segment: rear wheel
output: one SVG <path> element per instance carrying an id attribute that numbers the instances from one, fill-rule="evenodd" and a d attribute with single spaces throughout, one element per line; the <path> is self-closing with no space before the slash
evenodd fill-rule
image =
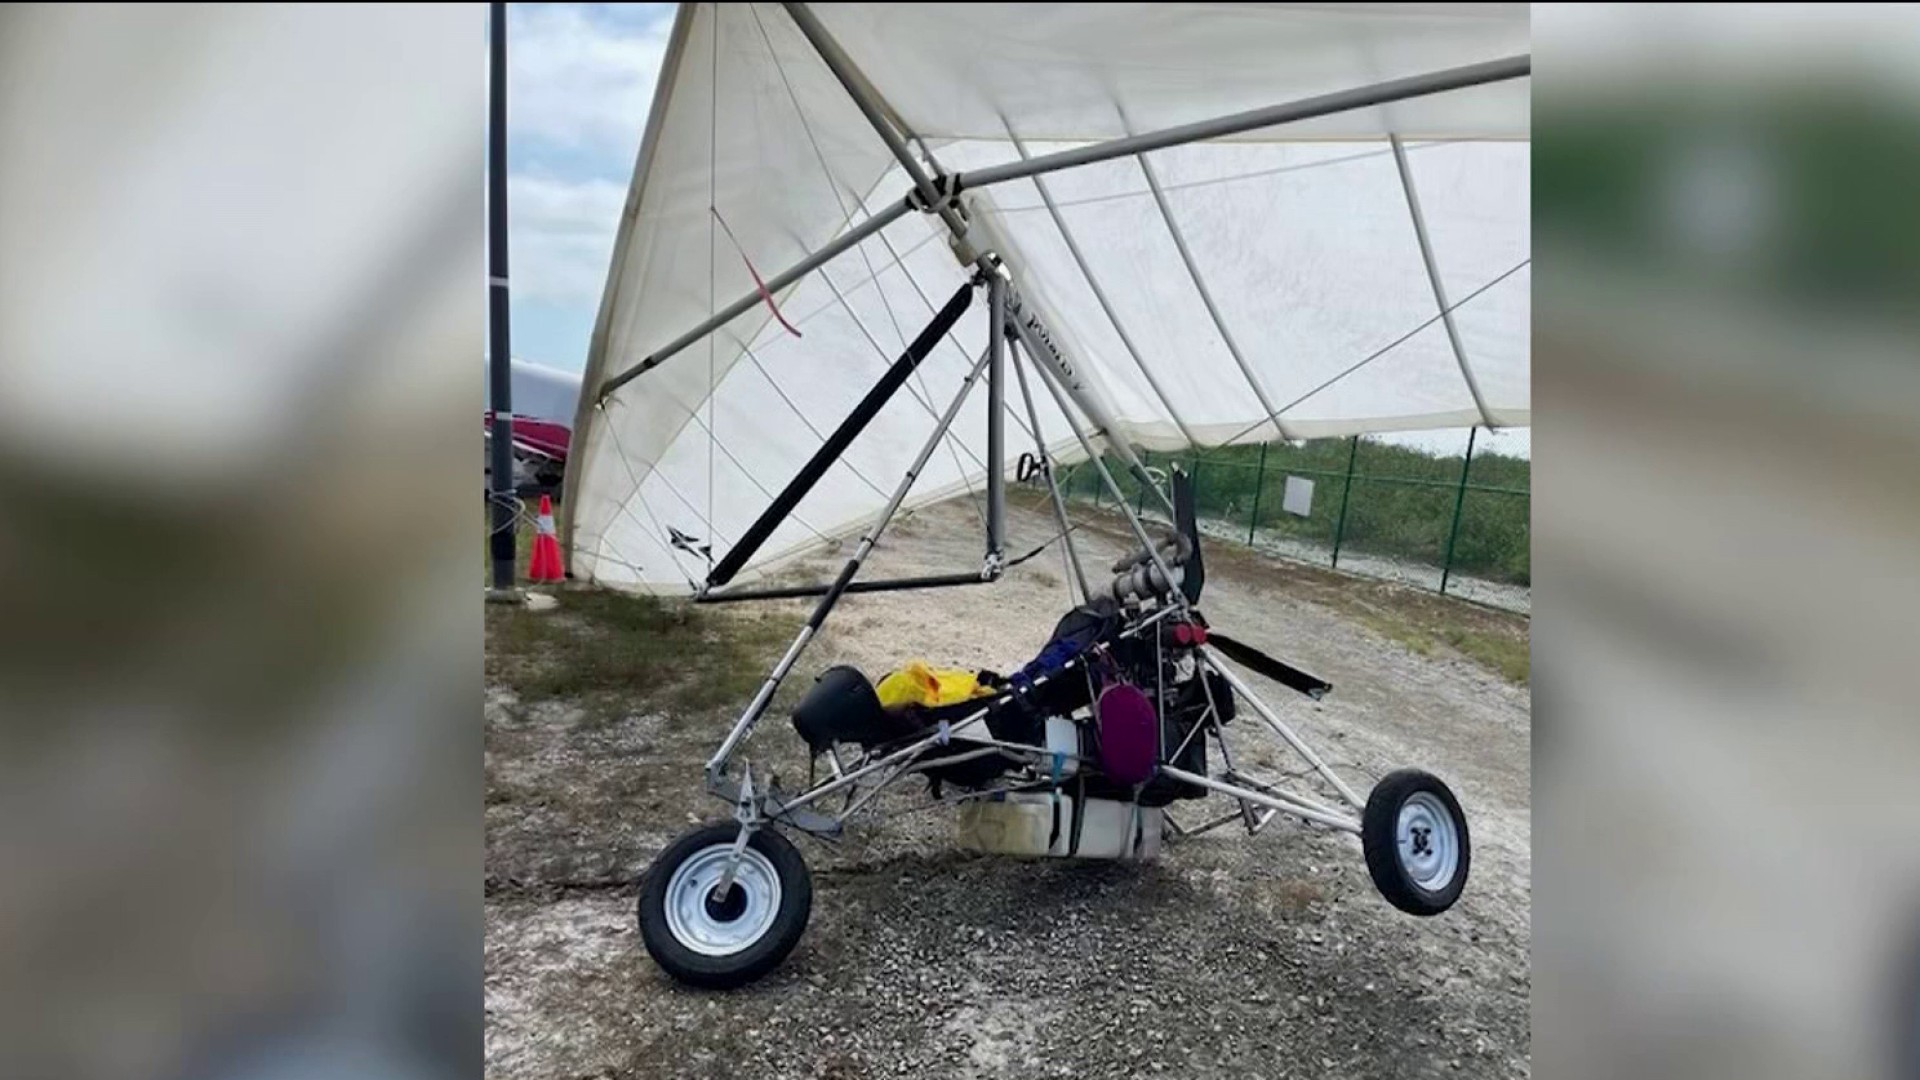
<path id="1" fill-rule="evenodd" d="M 1444 912 L 1455 903 L 1463 890 L 1470 864 L 1470 840 L 1464 814 L 1450 789 L 1440 779 L 1420 770 L 1400 770 L 1386 776 L 1373 788 L 1362 816 L 1362 842 L 1369 873 L 1380 892 L 1397 908 L 1415 915 L 1430 916 Z"/>
<path id="2" fill-rule="evenodd" d="M 811 877 L 797 848 L 777 833 L 764 828 L 753 832 L 740 856 L 731 884 L 724 892 L 717 888 L 731 862 L 740 825 L 727 823 L 702 827 L 678 838 L 654 860 L 645 875 L 638 902 L 639 929 L 650 956 L 672 977 L 691 986 L 722 989 L 745 985 L 772 970 L 791 952 L 805 928 L 811 909 Z"/>

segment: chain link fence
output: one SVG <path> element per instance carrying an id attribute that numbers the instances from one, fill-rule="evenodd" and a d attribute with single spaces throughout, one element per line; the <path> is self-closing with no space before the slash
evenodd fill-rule
<path id="1" fill-rule="evenodd" d="M 1148 468 L 1159 471 L 1178 463 L 1192 475 L 1202 531 L 1278 556 L 1427 588 L 1510 610 L 1530 612 L 1530 460 L 1484 449 L 1485 432 L 1468 432 L 1463 452 L 1448 456 L 1364 437 L 1232 447 L 1143 456 Z M 1069 499 L 1098 506 L 1113 503 L 1093 467 L 1083 462 L 1064 474 L 1061 487 Z M 1137 483 L 1111 456 L 1105 460 L 1124 496 L 1139 511 L 1147 502 Z"/>

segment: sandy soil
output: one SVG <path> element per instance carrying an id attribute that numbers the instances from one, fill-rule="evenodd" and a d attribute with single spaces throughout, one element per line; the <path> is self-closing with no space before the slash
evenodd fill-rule
<path id="1" fill-rule="evenodd" d="M 670 982 L 649 960 L 635 930 L 633 879 L 675 833 L 725 810 L 699 791 L 699 764 L 723 735 L 726 719 L 635 714 L 608 724 L 581 726 L 562 703 L 522 703 L 497 688 L 488 693 L 490 791 L 486 963 L 487 1075 L 531 1079 L 593 1076 L 956 1077 L 1130 1075 L 1285 1077 L 1525 1076 L 1529 1074 L 1529 692 L 1460 657 L 1417 655 L 1284 584 L 1287 576 L 1257 555 L 1209 548 L 1209 583 L 1201 606 L 1214 625 L 1331 680 L 1335 690 L 1319 704 L 1254 677 L 1264 697 L 1363 794 L 1379 774 L 1411 765 L 1445 777 L 1467 808 L 1474 842 L 1472 876 L 1460 904 L 1438 919 L 1416 919 L 1391 908 L 1370 885 L 1356 837 L 1277 821 L 1256 838 L 1228 828 L 1173 845 L 1152 865 L 1032 862 L 960 854 L 952 849 L 953 811 L 941 808 L 857 824 L 838 844 L 799 840 L 815 876 L 815 906 L 807 934 L 783 967 L 754 987 L 725 995 L 689 991 Z M 1063 566 L 1052 549 L 990 587 L 849 597 L 801 665 L 799 680 L 836 661 L 881 671 L 910 657 L 1008 670 L 1033 656 L 1066 606 Z M 904 519 L 876 555 L 869 574 L 946 572 L 978 566 L 981 530 L 970 505 L 950 502 Z M 805 774 L 797 738 L 776 714 L 747 743 L 755 768 Z M 1243 720 L 1228 729 L 1237 759 L 1290 771 L 1300 764 L 1272 734 Z M 1050 517 L 1011 509 L 1009 549 L 1023 551 L 1054 533 Z M 1123 549 L 1110 524 L 1081 531 L 1091 570 Z M 925 803 L 924 793 L 904 785 L 881 802 L 897 812 Z M 1177 804 L 1183 821 L 1213 816 L 1211 802 Z"/>

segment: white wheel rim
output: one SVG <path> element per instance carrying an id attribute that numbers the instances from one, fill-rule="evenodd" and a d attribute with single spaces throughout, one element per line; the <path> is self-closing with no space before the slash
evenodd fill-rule
<path id="1" fill-rule="evenodd" d="M 1396 846 L 1399 864 L 1413 884 L 1428 892 L 1440 892 L 1450 885 L 1457 871 L 1460 852 L 1459 832 L 1452 816 L 1436 796 L 1425 791 L 1412 794 L 1401 806 L 1396 823 Z"/>
<path id="2" fill-rule="evenodd" d="M 665 913 L 669 930 L 681 946 L 705 956 L 725 956 L 744 951 L 762 938 L 772 926 L 780 906 L 782 891 L 778 874 L 767 857 L 750 846 L 741 853 L 731 890 L 724 898 L 713 895 L 732 857 L 733 844 L 718 844 L 697 851 L 676 867 L 666 886 Z"/>

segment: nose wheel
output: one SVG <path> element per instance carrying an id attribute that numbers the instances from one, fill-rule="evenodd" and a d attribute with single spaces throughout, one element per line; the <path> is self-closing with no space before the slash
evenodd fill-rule
<path id="1" fill-rule="evenodd" d="M 1426 916 L 1442 913 L 1456 902 L 1464 886 L 1470 863 L 1470 842 L 1466 820 L 1452 791 L 1436 777 L 1420 770 L 1400 770 L 1382 779 L 1371 792 L 1362 817 L 1362 842 L 1368 868 L 1375 885 L 1391 904 L 1411 914 Z"/>
<path id="2" fill-rule="evenodd" d="M 638 902 L 639 929 L 648 951 L 663 969 L 682 983 L 707 988 L 731 988 L 752 981 L 778 965 L 798 942 L 810 915 L 812 884 L 801 856 L 789 841 L 770 829 L 756 829 L 736 856 L 740 825 L 729 823 L 706 826 L 681 836 L 664 850 L 647 871 Z"/>

